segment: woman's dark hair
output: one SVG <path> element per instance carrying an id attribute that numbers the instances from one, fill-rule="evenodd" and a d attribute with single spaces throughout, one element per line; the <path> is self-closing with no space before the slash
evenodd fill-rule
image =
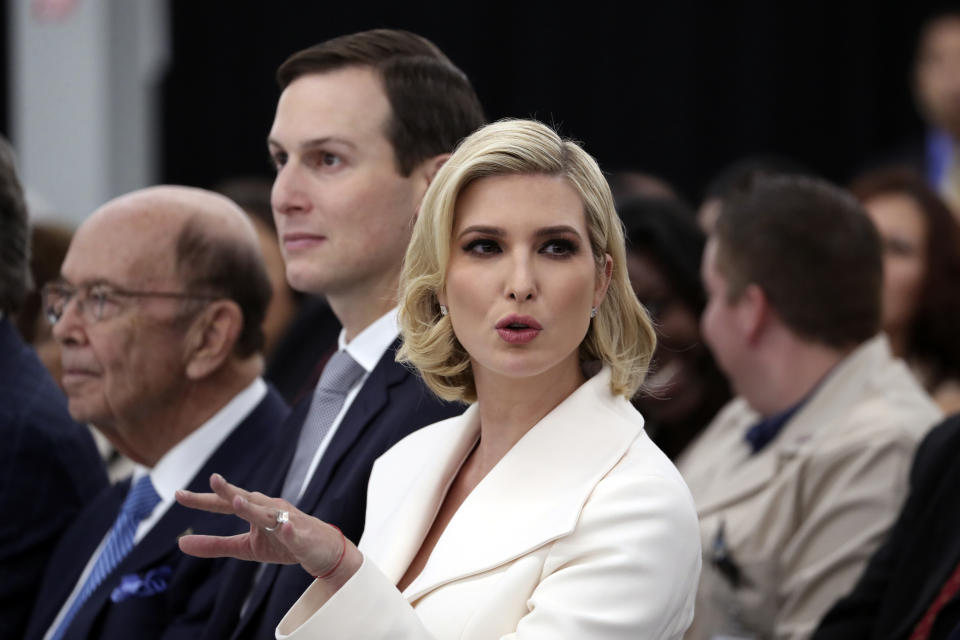
<path id="1" fill-rule="evenodd" d="M 646 252 L 660 266 L 682 300 L 699 317 L 705 308 L 706 300 L 700 277 L 700 266 L 706 237 L 696 223 L 694 213 L 682 201 L 666 198 L 638 196 L 627 199 L 618 205 L 618 212 L 624 224 L 628 251 Z"/>
<path id="2" fill-rule="evenodd" d="M 932 367 L 934 385 L 949 377 L 960 377 L 960 295 L 957 288 L 960 281 L 960 227 L 947 206 L 918 173 L 910 168 L 883 168 L 864 174 L 853 182 L 850 189 L 862 204 L 880 195 L 898 194 L 909 197 L 923 214 L 927 225 L 926 274 L 908 338 L 908 355 Z"/>

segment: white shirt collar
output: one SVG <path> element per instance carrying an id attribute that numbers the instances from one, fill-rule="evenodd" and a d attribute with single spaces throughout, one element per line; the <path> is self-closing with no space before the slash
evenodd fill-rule
<path id="1" fill-rule="evenodd" d="M 267 386 L 259 376 L 251 384 L 232 399 L 211 418 L 168 451 L 149 472 L 153 484 L 163 503 L 173 502 L 175 490 L 186 487 L 210 456 L 230 434 L 260 402 L 267 393 Z M 134 482 L 148 470 L 140 465 L 133 473 Z"/>
<path id="2" fill-rule="evenodd" d="M 398 315 L 398 308 L 394 307 L 357 335 L 350 343 L 346 343 L 346 331 L 342 328 L 338 339 L 338 349 L 345 349 L 368 373 L 373 370 L 388 348 L 399 334 Z"/>

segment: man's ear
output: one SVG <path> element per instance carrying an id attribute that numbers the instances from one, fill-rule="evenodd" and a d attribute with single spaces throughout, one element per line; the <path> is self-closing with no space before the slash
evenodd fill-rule
<path id="1" fill-rule="evenodd" d="M 755 284 L 750 284 L 745 287 L 737 303 L 737 313 L 740 326 L 748 342 L 755 344 L 763 333 L 770 318 L 771 307 L 768 299 L 762 288 Z"/>
<path id="2" fill-rule="evenodd" d="M 450 158 L 451 153 L 443 153 L 429 158 L 425 160 L 419 165 L 415 171 L 421 180 L 421 185 L 422 189 L 419 195 L 419 200 L 414 218 L 419 214 L 423 199 L 427 189 L 444 163 Z"/>
<path id="3" fill-rule="evenodd" d="M 231 355 L 243 327 L 243 315 L 238 305 L 231 300 L 217 300 L 212 303 L 193 321 L 185 341 L 188 347 L 186 355 L 186 374 L 189 380 L 202 380 L 221 367 Z"/>
<path id="4" fill-rule="evenodd" d="M 424 170 L 428 185 L 432 182 L 437 173 L 440 169 L 452 155 L 451 153 L 443 153 L 426 160 L 424 166 Z"/>

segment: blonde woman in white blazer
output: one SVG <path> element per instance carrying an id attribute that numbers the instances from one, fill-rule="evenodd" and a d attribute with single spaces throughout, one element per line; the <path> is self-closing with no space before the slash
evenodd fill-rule
<path id="1" fill-rule="evenodd" d="M 285 501 L 247 492 L 214 475 L 210 482 L 215 494 L 177 494 L 185 505 L 236 514 L 251 523 L 250 533 L 231 538 L 183 536 L 180 548 L 194 555 L 301 564 L 316 579 L 279 624 L 277 638 L 552 638 L 680 638 L 691 621 L 701 559 L 697 519 L 690 494 L 676 470 L 643 432 L 643 420 L 628 400 L 642 382 L 654 345 L 654 330 L 627 281 L 622 233 L 603 174 L 589 155 L 541 123 L 503 120 L 470 135 L 438 172 L 423 201 L 400 281 L 402 348 L 397 357 L 414 364 L 438 396 L 473 403 L 462 416 L 426 427 L 406 438 L 378 460 L 370 480 L 365 533 L 357 549 L 333 527 L 301 513 Z"/>

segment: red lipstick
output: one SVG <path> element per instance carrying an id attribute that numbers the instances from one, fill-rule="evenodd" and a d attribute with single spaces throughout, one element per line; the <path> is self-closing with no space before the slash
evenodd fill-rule
<path id="1" fill-rule="evenodd" d="M 525 344 L 530 342 L 537 337 L 542 328 L 540 324 L 532 317 L 512 314 L 500 320 L 496 325 L 496 329 L 500 337 L 505 341 L 511 344 Z"/>

